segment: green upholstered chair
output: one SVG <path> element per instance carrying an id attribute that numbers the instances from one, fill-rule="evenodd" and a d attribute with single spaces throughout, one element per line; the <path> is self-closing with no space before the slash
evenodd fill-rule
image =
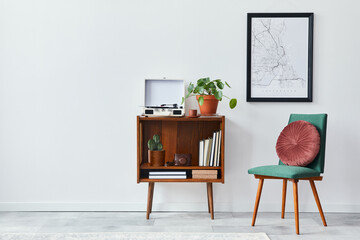
<path id="1" fill-rule="evenodd" d="M 319 212 L 324 226 L 327 226 L 320 202 L 315 185 L 314 181 L 321 181 L 323 176 L 319 176 L 324 172 L 324 170 L 326 135 L 327 119 L 327 114 L 291 114 L 290 116 L 289 123 L 300 120 L 304 120 L 309 122 L 315 126 L 319 132 L 320 136 L 320 150 L 314 161 L 305 167 L 292 166 L 288 166 L 279 161 L 278 165 L 271 165 L 252 168 L 248 170 L 248 174 L 254 174 L 255 178 L 260 180 L 259 181 L 252 221 L 252 225 L 254 227 L 262 189 L 264 181 L 264 179 L 279 179 L 283 180 L 282 201 L 282 207 L 281 218 L 284 218 L 286 197 L 287 181 L 292 181 L 293 183 L 294 206 L 296 233 L 299 234 L 299 219 L 298 196 L 298 180 L 308 180 L 312 189 Z"/>

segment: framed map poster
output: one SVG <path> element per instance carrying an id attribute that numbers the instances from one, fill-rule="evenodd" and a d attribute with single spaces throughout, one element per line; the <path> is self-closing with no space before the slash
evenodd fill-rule
<path id="1" fill-rule="evenodd" d="M 312 102 L 313 47 L 313 13 L 248 13 L 247 46 L 247 102 Z"/>

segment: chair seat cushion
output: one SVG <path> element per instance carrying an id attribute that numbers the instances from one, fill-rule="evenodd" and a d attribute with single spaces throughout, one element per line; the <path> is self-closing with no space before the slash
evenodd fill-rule
<path id="1" fill-rule="evenodd" d="M 296 179 L 303 178 L 320 176 L 320 173 L 312 169 L 305 167 L 292 166 L 282 165 L 269 165 L 265 166 L 262 166 L 249 169 L 247 173 L 251 174 L 268 176 L 284 178 Z"/>

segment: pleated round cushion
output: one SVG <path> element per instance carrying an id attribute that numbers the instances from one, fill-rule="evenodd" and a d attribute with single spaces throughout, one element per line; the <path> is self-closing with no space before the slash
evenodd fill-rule
<path id="1" fill-rule="evenodd" d="M 318 153 L 320 149 L 320 136 L 315 126 L 306 121 L 300 120 L 291 123 L 286 126 L 283 130 L 278 138 L 276 146 L 276 150 L 277 154 L 282 162 L 287 165 L 292 166 L 306 166 L 314 160 Z"/>

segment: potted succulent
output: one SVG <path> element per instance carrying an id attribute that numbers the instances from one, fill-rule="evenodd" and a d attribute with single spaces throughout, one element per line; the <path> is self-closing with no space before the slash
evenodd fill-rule
<path id="1" fill-rule="evenodd" d="M 230 100 L 229 105 L 231 109 L 235 108 L 237 104 L 237 99 L 235 98 L 230 99 L 230 98 L 224 95 L 222 91 L 226 85 L 227 87 L 231 88 L 229 84 L 225 80 L 224 82 L 220 79 L 212 80 L 211 81 L 209 77 L 205 78 L 201 78 L 197 81 L 196 86 L 192 83 L 190 83 L 187 89 L 188 91 L 186 98 L 195 94 L 199 105 L 201 115 L 214 115 L 216 114 L 218 102 L 224 97 Z"/>
<path id="2" fill-rule="evenodd" d="M 149 139 L 148 142 L 148 149 L 149 147 L 148 154 L 148 161 L 151 167 L 152 166 L 164 166 L 165 160 L 165 150 L 163 150 L 163 147 L 160 141 L 160 139 L 159 135 L 155 134 L 152 139 Z"/>

